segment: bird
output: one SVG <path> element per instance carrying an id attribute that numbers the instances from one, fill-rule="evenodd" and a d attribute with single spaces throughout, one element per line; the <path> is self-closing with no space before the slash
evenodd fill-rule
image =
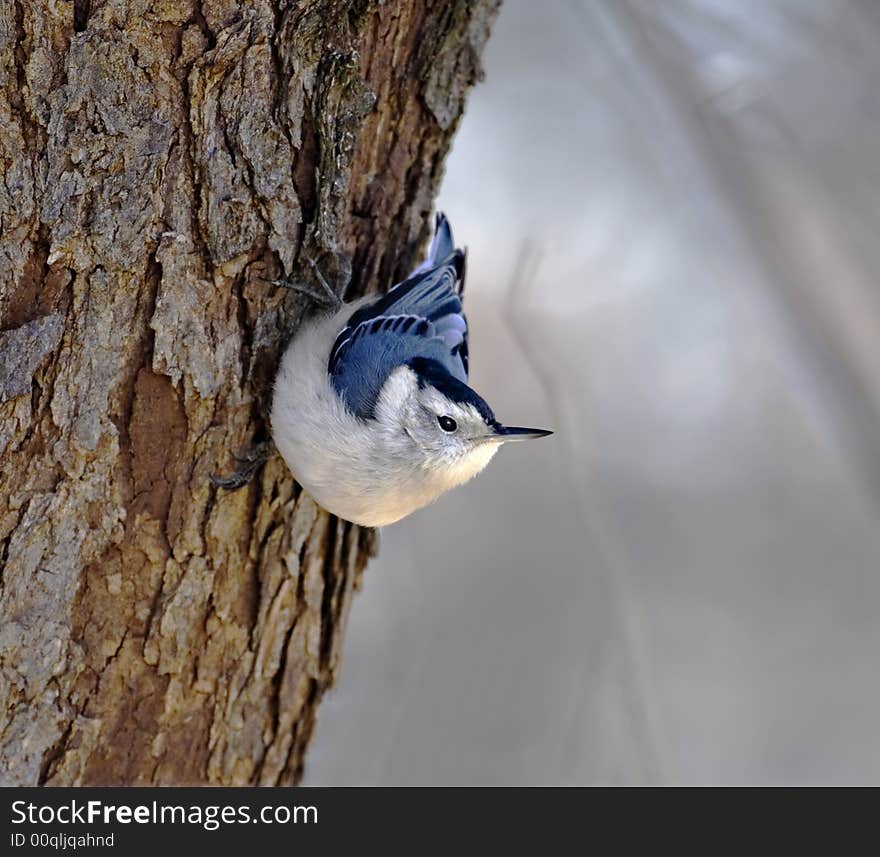
<path id="1" fill-rule="evenodd" d="M 313 267 L 333 307 L 304 321 L 285 349 L 274 382 L 270 415 L 271 433 L 275 446 L 295 478 L 319 505 L 340 518 L 368 527 L 382 527 L 400 520 L 481 473 L 503 443 L 549 436 L 552 431 L 501 425 L 485 400 L 468 385 L 468 327 L 462 304 L 466 253 L 455 246 L 448 218 L 438 212 L 427 257 L 409 276 L 382 295 L 370 295 L 349 303 L 341 302 L 313 262 Z"/>

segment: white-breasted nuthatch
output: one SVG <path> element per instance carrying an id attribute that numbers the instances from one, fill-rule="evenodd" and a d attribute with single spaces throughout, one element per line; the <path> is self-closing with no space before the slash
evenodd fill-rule
<path id="1" fill-rule="evenodd" d="M 467 385 L 468 359 L 467 323 L 462 310 L 465 252 L 455 248 L 447 219 L 439 213 L 428 257 L 409 277 L 382 296 L 369 296 L 304 322 L 284 352 L 275 381 L 270 423 L 275 444 L 296 479 L 320 505 L 337 516 L 364 526 L 380 526 L 396 522 L 481 472 L 503 442 L 547 436 L 551 431 L 500 425 L 487 403 Z M 321 278 L 326 291 L 338 302 L 338 298 Z"/>

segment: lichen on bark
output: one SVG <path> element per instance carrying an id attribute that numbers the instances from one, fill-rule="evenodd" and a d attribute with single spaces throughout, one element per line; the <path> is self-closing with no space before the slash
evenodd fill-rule
<path id="1" fill-rule="evenodd" d="M 221 0 L 107 0 L 75 5 L 63 0 L 0 0 L 0 639 L 0 781 L 4 784 L 288 784 L 298 781 L 320 698 L 336 676 L 345 619 L 375 534 L 331 517 L 302 492 L 277 456 L 251 485 L 235 493 L 217 490 L 208 476 L 231 469 L 233 455 L 267 432 L 263 415 L 277 356 L 307 310 L 300 297 L 271 285 L 278 277 L 309 277 L 303 254 L 316 258 L 327 275 L 349 283 L 348 296 L 386 287 L 409 266 L 428 229 L 428 212 L 497 4 L 495 0 L 304 2 Z"/>

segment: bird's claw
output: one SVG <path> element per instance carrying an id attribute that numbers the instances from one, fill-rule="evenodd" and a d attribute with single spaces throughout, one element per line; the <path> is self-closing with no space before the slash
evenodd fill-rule
<path id="1" fill-rule="evenodd" d="M 301 281 L 280 279 L 272 281 L 273 285 L 280 286 L 300 293 L 306 296 L 318 305 L 335 309 L 341 307 L 342 301 L 328 282 L 321 272 L 315 260 L 309 256 L 304 256 L 306 260 L 314 271 L 321 288 L 317 289 L 310 284 Z"/>
<path id="2" fill-rule="evenodd" d="M 249 483 L 272 453 L 273 445 L 271 441 L 265 441 L 255 445 L 243 456 L 233 456 L 240 467 L 235 472 L 226 476 L 211 475 L 210 480 L 213 485 L 230 491 L 237 490 Z"/>

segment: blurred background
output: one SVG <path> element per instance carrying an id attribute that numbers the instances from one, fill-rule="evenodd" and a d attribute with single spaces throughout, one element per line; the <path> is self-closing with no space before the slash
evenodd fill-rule
<path id="1" fill-rule="evenodd" d="M 381 555 L 369 568 L 350 618 L 340 686 L 324 701 L 305 776 L 307 784 L 876 783 L 880 780 L 880 245 L 880 7 L 875 0 L 631 0 L 506 0 L 484 58 L 486 79 L 471 95 L 438 202 L 469 251 L 467 307 L 471 324 L 472 382 L 505 422 L 555 428 L 553 438 L 504 448 L 481 477 L 381 534 Z"/>

